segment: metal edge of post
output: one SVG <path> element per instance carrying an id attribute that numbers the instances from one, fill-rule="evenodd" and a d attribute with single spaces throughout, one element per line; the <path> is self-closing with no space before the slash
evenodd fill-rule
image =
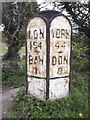
<path id="1" fill-rule="evenodd" d="M 71 32 L 70 43 L 71 47 L 70 45 L 70 69 L 69 80 L 71 76 L 71 71 L 72 67 L 71 66 L 72 54 L 72 25 L 70 21 L 69 19 L 69 21 L 71 28 Z M 69 86 L 69 95 L 70 93 L 71 89 L 70 85 L 71 87 L 71 81 L 70 79 Z"/>
<path id="2" fill-rule="evenodd" d="M 46 100 L 49 99 L 49 86 L 50 74 L 49 76 L 50 72 L 50 25 L 49 21 L 47 21 L 46 32 Z"/>

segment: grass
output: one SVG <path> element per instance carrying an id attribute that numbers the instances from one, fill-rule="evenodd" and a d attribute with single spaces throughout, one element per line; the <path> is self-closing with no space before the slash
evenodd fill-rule
<path id="1" fill-rule="evenodd" d="M 38 100 L 34 98 L 30 98 L 30 96 L 26 95 L 25 91 L 24 90 L 19 92 L 14 101 L 13 105 L 11 109 L 11 117 L 24 118 L 25 120 L 29 120 L 31 118 L 88 118 L 88 83 L 89 77 L 88 73 L 72 73 L 71 78 L 70 95 L 67 97 L 59 100 L 53 101 L 49 101 L 49 100 L 45 102 Z M 80 115 L 81 113 L 81 117 Z"/>
<path id="2" fill-rule="evenodd" d="M 86 119 L 90 117 L 90 114 L 88 117 L 88 112 L 90 113 L 88 110 L 88 91 L 89 71 L 88 67 L 90 62 L 85 58 L 82 58 L 81 60 L 80 56 L 83 52 L 80 45 L 79 47 L 76 46 L 73 51 L 72 54 L 72 73 L 70 79 L 70 93 L 68 97 L 60 99 L 61 100 L 50 101 L 48 100 L 44 102 L 31 97 L 25 93 L 25 90 L 21 90 L 15 98 L 13 102 L 12 108 L 10 110 L 10 117 L 19 118 L 24 118 L 24 120 L 30 120 L 30 118 L 68 118 L 86 118 Z M 19 59 L 18 64 L 23 68 L 16 71 L 12 70 L 14 71 L 7 70 L 9 71 L 3 71 L 3 84 L 12 86 L 17 87 L 24 86 L 25 84 L 25 62 L 24 60 L 20 60 Z M 24 53 L 25 51 L 25 47 L 21 47 L 23 48 L 19 51 Z"/>
<path id="3" fill-rule="evenodd" d="M 51 101 L 48 100 L 44 102 L 31 97 L 25 93 L 25 90 L 20 91 L 16 97 L 15 98 L 13 102 L 12 108 L 8 111 L 10 111 L 10 117 L 17 118 L 24 118 L 24 120 L 30 120 L 30 118 L 56 118 L 88 118 L 88 86 L 89 76 L 89 72 L 87 72 L 88 63 L 87 60 L 84 59 L 84 61 L 80 61 L 78 62 L 72 61 L 72 66 L 73 68 L 70 80 L 70 93 L 68 97 L 60 99 L 61 100 Z M 3 81 L 2 81 L 4 85 L 8 85 L 16 87 L 25 86 L 25 62 L 24 60 L 20 60 L 19 59 L 18 64 L 22 66 L 22 69 L 20 69 L 16 71 L 9 71 L 11 70 L 5 71 L 3 73 Z M 86 65 L 87 62 L 87 67 Z"/>

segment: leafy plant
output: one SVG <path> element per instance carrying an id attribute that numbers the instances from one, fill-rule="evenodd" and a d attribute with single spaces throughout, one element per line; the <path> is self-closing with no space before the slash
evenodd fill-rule
<path id="1" fill-rule="evenodd" d="M 2 84 L 4 85 L 16 87 L 24 86 L 25 84 L 25 61 L 23 60 L 19 60 L 19 65 L 22 67 L 16 70 L 8 69 L 2 69 Z"/>
<path id="2" fill-rule="evenodd" d="M 89 76 L 86 74 L 80 73 L 82 74 L 76 73 L 72 73 L 71 79 L 70 90 L 70 95 L 68 97 L 60 99 L 61 100 L 52 101 L 46 100 L 48 101 L 42 101 L 38 100 L 33 97 L 30 97 L 30 95 L 27 95 L 24 90 L 19 92 L 14 101 L 13 104 L 11 111 L 11 117 L 24 118 L 25 120 L 29 120 L 31 118 L 80 118 L 79 113 L 82 113 L 83 117 L 82 115 L 83 118 L 88 118 L 88 84 Z"/>

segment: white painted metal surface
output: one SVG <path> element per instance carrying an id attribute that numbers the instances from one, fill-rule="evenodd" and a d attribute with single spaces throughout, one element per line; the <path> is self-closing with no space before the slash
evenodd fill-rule
<path id="1" fill-rule="evenodd" d="M 29 92 L 32 96 L 36 96 L 35 97 L 44 101 L 46 100 L 46 79 L 40 79 L 36 78 L 28 77 L 28 94 Z"/>
<path id="2" fill-rule="evenodd" d="M 46 24 L 42 18 L 38 17 L 34 17 L 34 18 L 30 20 L 27 28 L 27 66 L 28 82 L 28 92 L 34 96 L 42 100 L 45 100 L 46 92 L 45 94 L 46 90 L 46 79 L 41 79 L 35 78 L 34 77 L 43 77 L 45 78 L 46 76 Z M 31 77 L 32 75 L 33 77 Z"/>
<path id="3" fill-rule="evenodd" d="M 28 75 L 30 76 L 45 77 L 46 77 L 46 22 L 45 24 L 44 20 L 39 17 L 34 17 L 36 18 L 31 19 L 29 22 L 27 29 L 27 67 Z"/>
<path id="4" fill-rule="evenodd" d="M 49 99 L 52 100 L 58 99 L 68 96 L 69 92 L 69 78 L 68 77 L 66 78 L 62 78 L 54 79 L 50 80 L 49 94 Z"/>
<path id="5" fill-rule="evenodd" d="M 67 19 L 63 16 L 57 16 L 59 17 L 55 17 L 52 21 L 50 27 L 50 78 L 54 78 L 56 79 L 50 79 L 49 84 L 49 99 L 53 100 L 61 98 L 67 96 L 69 92 L 69 77 L 64 77 L 67 76 L 69 76 L 70 72 L 70 54 L 71 40 L 70 42 L 71 38 L 71 28 L 70 24 Z M 55 78 L 56 77 L 63 77 L 65 78 Z"/>
<path id="6" fill-rule="evenodd" d="M 67 19 L 63 16 L 57 16 L 51 21 L 50 25 L 50 66 L 49 73 L 50 80 L 48 77 L 49 81 L 49 99 L 52 100 L 58 99 L 64 97 L 68 95 L 69 91 L 69 83 L 70 65 L 70 57 L 71 39 L 71 26 Z M 27 71 L 28 79 L 27 77 L 28 83 L 28 93 L 29 93 L 37 98 L 41 99 L 42 100 L 46 100 L 46 83 L 47 85 L 46 77 L 47 79 L 46 73 L 46 69 L 49 69 L 47 68 L 46 67 L 46 57 L 48 53 L 46 53 L 47 46 L 46 45 L 46 24 L 44 20 L 42 18 L 38 17 L 34 17 L 34 18 L 30 20 L 27 29 Z M 49 58 L 48 59 L 49 61 Z"/>
<path id="7" fill-rule="evenodd" d="M 70 45 L 71 47 L 70 43 L 71 31 L 71 27 L 67 19 L 63 16 L 60 16 L 56 17 L 52 20 L 50 28 L 50 78 L 57 77 L 59 77 L 68 76 L 70 72 Z"/>

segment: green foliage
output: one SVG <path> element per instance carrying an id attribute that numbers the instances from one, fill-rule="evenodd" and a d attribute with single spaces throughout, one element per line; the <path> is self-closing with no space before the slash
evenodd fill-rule
<path id="1" fill-rule="evenodd" d="M 86 54 L 87 56 L 87 52 L 89 48 L 88 49 L 89 46 L 88 45 L 89 39 L 85 38 L 77 37 L 79 36 L 74 36 L 72 40 L 72 58 L 80 60 L 83 58 L 87 57 Z"/>
<path id="2" fill-rule="evenodd" d="M 4 26 L 3 37 L 4 41 L 6 41 L 8 45 L 8 48 L 7 53 L 3 58 L 3 60 L 10 60 L 10 62 L 14 60 L 12 59 L 16 59 L 17 61 L 18 52 L 25 43 L 26 36 L 25 34 L 27 33 L 25 33 L 28 20 L 35 14 L 36 14 L 38 10 L 38 6 L 37 2 L 33 2 L 35 3 L 31 2 L 32 3 L 27 2 L 11 2 L 9 3 L 5 2 L 3 3 L 2 4 L 2 12 L 3 16 L 2 17 L 2 21 L 5 27 Z M 12 68 L 13 67 L 16 65 L 12 64 Z"/>
<path id="3" fill-rule="evenodd" d="M 83 72 L 86 71 L 84 72 L 89 71 L 89 67 L 90 61 L 86 59 L 79 61 L 80 60 L 77 61 L 73 59 L 72 62 L 72 72 L 74 70 L 75 72 L 79 72 L 79 71 Z"/>
<path id="4" fill-rule="evenodd" d="M 23 46 L 19 51 L 20 53 L 24 53 L 25 55 L 25 46 Z"/>
<path id="5" fill-rule="evenodd" d="M 77 36 L 74 36 L 72 40 L 72 71 L 78 72 L 81 71 L 81 72 L 85 71 L 89 71 L 89 67 L 90 61 L 88 59 L 88 54 L 89 48 L 88 43 L 89 39 L 85 38 L 81 38 Z"/>
<path id="6" fill-rule="evenodd" d="M 89 118 L 88 117 L 88 87 L 89 75 L 89 71 L 88 67 L 90 62 L 88 61 L 87 56 L 87 52 L 88 48 L 86 44 L 86 42 L 84 46 L 85 39 L 83 39 L 75 37 L 73 39 L 72 62 L 72 73 L 70 79 L 70 93 L 68 97 L 60 99 L 61 100 L 51 101 L 47 100 L 46 102 L 41 102 L 43 101 L 37 100 L 27 95 L 24 90 L 19 92 L 14 101 L 10 113 L 10 117 L 23 118 L 26 120 L 30 120 L 30 118 L 81 118 L 79 115 L 81 113 L 83 114 L 82 118 Z M 25 85 L 25 61 L 23 60 L 19 60 L 18 64 L 23 68 L 16 71 L 12 70 L 14 71 L 7 70 L 9 71 L 3 71 L 3 81 L 2 81 L 4 84 L 18 87 L 24 85 Z"/>
<path id="7" fill-rule="evenodd" d="M 51 101 L 44 101 L 37 100 L 34 98 L 30 98 L 30 96 L 26 95 L 25 91 L 20 91 L 18 95 L 16 97 L 13 104 L 11 111 L 11 117 L 24 118 L 25 120 L 29 120 L 31 118 L 80 118 L 79 113 L 81 113 L 83 114 L 83 118 L 87 118 L 88 116 L 88 82 L 89 76 L 85 74 L 81 73 L 82 74 L 77 73 L 73 73 L 71 77 L 71 87 L 70 85 L 71 90 L 70 95 L 68 97 L 60 99 L 61 100 Z"/>
<path id="8" fill-rule="evenodd" d="M 19 60 L 19 62 L 18 62 L 21 68 L 17 69 L 18 70 L 6 69 L 2 69 L 2 84 L 9 86 L 18 87 L 26 85 L 25 84 L 25 61 L 23 60 Z"/>

